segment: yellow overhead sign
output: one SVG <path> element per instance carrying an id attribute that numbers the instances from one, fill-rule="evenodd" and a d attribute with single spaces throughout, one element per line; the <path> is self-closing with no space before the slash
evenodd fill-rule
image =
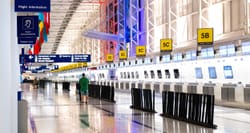
<path id="1" fill-rule="evenodd" d="M 119 53 L 119 59 L 126 59 L 127 57 L 127 52 L 124 50 L 120 50 Z"/>
<path id="2" fill-rule="evenodd" d="M 106 61 L 108 62 L 112 62 L 114 59 L 113 54 L 107 54 L 106 57 Z"/>
<path id="3" fill-rule="evenodd" d="M 199 28 L 197 32 L 197 41 L 199 45 L 209 45 L 213 44 L 213 28 Z"/>
<path id="4" fill-rule="evenodd" d="M 160 51 L 172 51 L 172 39 L 161 39 L 160 42 Z"/>
<path id="5" fill-rule="evenodd" d="M 146 54 L 146 46 L 136 46 L 136 56 L 145 56 Z"/>

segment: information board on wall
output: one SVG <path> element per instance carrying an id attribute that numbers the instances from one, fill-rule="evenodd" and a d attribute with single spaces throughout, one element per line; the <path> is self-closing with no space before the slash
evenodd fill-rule
<path id="1" fill-rule="evenodd" d="M 197 39 L 198 45 L 212 45 L 213 43 L 213 28 L 198 28 L 197 33 Z"/>
<path id="2" fill-rule="evenodd" d="M 119 59 L 127 59 L 127 54 L 126 50 L 120 50 L 119 53 Z"/>
<path id="3" fill-rule="evenodd" d="M 136 46 L 136 56 L 145 56 L 146 54 L 146 46 Z"/>
<path id="4" fill-rule="evenodd" d="M 169 52 L 167 51 L 171 52 L 172 50 L 172 39 L 161 39 L 160 42 L 160 51 L 165 52 Z"/>
<path id="5" fill-rule="evenodd" d="M 109 62 L 113 62 L 114 59 L 113 54 L 107 54 L 106 57 L 106 61 Z"/>
<path id="6" fill-rule="evenodd" d="M 50 4 L 51 0 L 15 0 L 15 12 L 50 12 Z"/>

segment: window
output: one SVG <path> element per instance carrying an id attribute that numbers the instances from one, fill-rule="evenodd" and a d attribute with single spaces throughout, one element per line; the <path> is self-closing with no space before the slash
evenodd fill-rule
<path id="1" fill-rule="evenodd" d="M 232 79 L 233 77 L 232 66 L 224 66 L 224 77 L 227 79 Z"/>
<path id="2" fill-rule="evenodd" d="M 216 71 L 215 67 L 208 67 L 209 74 L 209 78 L 212 79 L 216 79 L 217 77 Z"/>
<path id="3" fill-rule="evenodd" d="M 187 51 L 186 54 L 186 60 L 195 60 L 197 56 L 196 55 L 196 51 L 194 50 L 190 51 Z"/>
<path id="4" fill-rule="evenodd" d="M 221 46 L 219 47 L 220 51 L 220 56 L 224 57 L 227 56 L 231 56 L 235 55 L 235 46 L 232 44 L 230 45 Z"/>
<path id="5" fill-rule="evenodd" d="M 201 49 L 201 54 L 202 58 L 210 58 L 214 57 L 214 52 L 213 48 L 203 48 L 205 49 Z"/>
<path id="6" fill-rule="evenodd" d="M 196 69 L 195 67 L 195 72 L 197 80 L 198 79 L 202 79 L 203 78 L 202 69 L 201 67 L 197 67 Z"/>
<path id="7" fill-rule="evenodd" d="M 161 70 L 157 70 L 157 75 L 159 79 L 162 79 L 162 74 Z"/>
<path id="8" fill-rule="evenodd" d="M 243 42 L 242 45 L 242 52 L 244 55 L 249 54 L 250 54 L 250 42 Z"/>
<path id="9" fill-rule="evenodd" d="M 182 61 L 182 53 L 176 53 L 178 54 L 174 54 L 173 59 L 174 62 Z"/>
<path id="10" fill-rule="evenodd" d="M 179 75 L 179 70 L 177 69 L 172 70 L 174 71 L 174 76 L 177 80 L 179 78 L 180 74 Z"/>
<path id="11" fill-rule="evenodd" d="M 168 69 L 166 70 L 165 71 L 165 78 L 168 79 L 170 78 L 170 73 Z"/>
<path id="12" fill-rule="evenodd" d="M 148 77 L 148 75 L 147 71 L 144 71 L 144 76 L 146 80 Z"/>
<path id="13" fill-rule="evenodd" d="M 152 79 L 156 78 L 155 77 L 154 71 L 152 70 L 151 69 L 150 74 Z"/>
<path id="14" fill-rule="evenodd" d="M 170 62 L 170 55 L 164 55 L 162 58 L 162 62 L 165 63 Z"/>
<path id="15" fill-rule="evenodd" d="M 126 79 L 127 78 L 126 73 L 125 71 L 124 73 L 124 79 Z"/>

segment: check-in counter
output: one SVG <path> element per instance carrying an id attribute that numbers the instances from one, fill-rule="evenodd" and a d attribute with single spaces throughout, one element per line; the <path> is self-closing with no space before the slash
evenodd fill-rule
<path id="1" fill-rule="evenodd" d="M 250 85 L 248 85 L 250 84 L 246 85 L 246 87 L 244 87 L 244 102 L 250 103 Z"/>
<path id="2" fill-rule="evenodd" d="M 198 83 L 188 83 L 187 88 L 187 93 L 197 93 L 197 89 Z"/>
<path id="3" fill-rule="evenodd" d="M 223 101 L 227 101 L 234 102 L 235 100 L 235 88 L 238 86 L 235 84 L 223 84 L 223 86 L 221 88 L 221 100 Z"/>
<path id="4" fill-rule="evenodd" d="M 165 82 L 164 84 L 163 82 L 163 86 L 162 89 L 163 87 L 162 91 L 170 91 L 171 83 L 169 82 Z"/>
<path id="5" fill-rule="evenodd" d="M 209 83 L 205 83 L 203 86 L 203 94 L 212 95 L 214 95 L 214 89 L 216 85 L 217 84 Z"/>
<path id="6" fill-rule="evenodd" d="M 161 83 L 159 82 L 154 82 L 153 85 L 153 90 L 155 90 L 155 93 L 160 93 L 161 91 L 160 92 L 161 88 L 160 90 L 161 86 Z"/>
<path id="7" fill-rule="evenodd" d="M 183 92 L 183 87 L 184 83 L 180 82 L 176 82 L 178 83 L 175 83 L 174 87 L 174 91 L 177 92 Z"/>

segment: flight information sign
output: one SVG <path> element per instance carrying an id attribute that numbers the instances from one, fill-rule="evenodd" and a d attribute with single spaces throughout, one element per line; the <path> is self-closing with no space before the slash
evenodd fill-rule
<path id="1" fill-rule="evenodd" d="M 146 54 L 146 46 L 136 46 L 136 56 L 145 56 Z"/>
<path id="2" fill-rule="evenodd" d="M 57 54 L 42 54 L 38 55 L 20 55 L 20 63 L 58 63 L 81 62 L 90 62 L 91 60 L 91 55 L 87 54 L 59 54 L 61 55 Z"/>
<path id="3" fill-rule="evenodd" d="M 160 42 L 160 51 L 172 51 L 172 39 L 161 39 Z"/>
<path id="4" fill-rule="evenodd" d="M 114 59 L 113 54 L 107 54 L 106 57 L 106 61 L 108 62 L 112 62 Z"/>
<path id="5" fill-rule="evenodd" d="M 213 43 L 213 28 L 199 28 L 197 32 L 197 41 L 199 45 L 212 45 Z"/>
<path id="6" fill-rule="evenodd" d="M 50 1 L 52 0 L 15 0 L 15 12 L 50 12 Z"/>

